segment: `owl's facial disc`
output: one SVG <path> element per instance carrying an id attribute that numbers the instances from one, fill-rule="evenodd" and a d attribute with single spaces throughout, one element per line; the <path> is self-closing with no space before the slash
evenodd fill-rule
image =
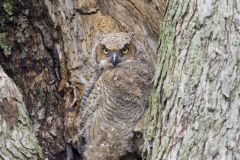
<path id="1" fill-rule="evenodd" d="M 118 63 L 119 63 L 123 60 L 120 59 L 122 59 L 121 54 L 117 51 L 113 51 L 109 53 L 109 59 L 113 66 L 116 67 Z"/>
<path id="2" fill-rule="evenodd" d="M 96 47 L 96 62 L 101 66 L 109 66 L 116 67 L 120 65 L 121 64 L 126 64 L 123 62 L 130 62 L 135 59 L 135 47 L 133 43 L 126 43 L 126 44 L 122 46 L 106 45 L 99 43 Z"/>

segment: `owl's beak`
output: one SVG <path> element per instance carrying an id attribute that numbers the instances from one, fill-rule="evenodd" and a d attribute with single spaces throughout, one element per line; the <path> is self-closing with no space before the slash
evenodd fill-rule
<path id="1" fill-rule="evenodd" d="M 117 64 L 121 62 L 121 57 L 119 53 L 118 52 L 114 52 L 110 54 L 110 60 L 114 67 L 118 65 Z"/>

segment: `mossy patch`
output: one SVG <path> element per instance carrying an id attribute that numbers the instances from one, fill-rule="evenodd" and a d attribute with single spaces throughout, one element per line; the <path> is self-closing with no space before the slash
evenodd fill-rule
<path id="1" fill-rule="evenodd" d="M 7 40 L 7 33 L 0 33 L 0 47 L 3 51 L 4 55 L 7 57 L 11 55 L 11 47 L 8 41 Z"/>
<path id="2" fill-rule="evenodd" d="M 3 5 L 4 10 L 5 12 L 8 16 L 12 16 L 13 14 L 13 4 L 12 0 L 4 0 Z"/>
<path id="3" fill-rule="evenodd" d="M 0 22 L 0 49 L 2 49 L 3 53 L 6 57 L 9 57 L 11 54 L 11 45 L 8 39 L 9 35 L 10 31 L 11 33 L 11 28 L 9 28 L 9 24 L 13 22 L 14 21 L 13 6 L 13 1 L 11 0 L 2 0 L 4 1 L 0 3 L 0 9 L 4 11 L 1 13 L 0 14 L 1 17 Z"/>

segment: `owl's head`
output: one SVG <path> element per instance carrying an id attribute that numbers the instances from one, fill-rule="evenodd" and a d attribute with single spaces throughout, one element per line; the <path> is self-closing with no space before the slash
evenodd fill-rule
<path id="1" fill-rule="evenodd" d="M 135 56 L 136 49 L 134 41 L 134 37 L 133 33 L 125 33 L 122 32 L 118 33 L 110 33 L 99 35 L 98 39 L 99 43 L 97 45 L 95 49 L 95 58 L 98 65 L 103 66 L 109 66 L 116 67 L 123 63 L 132 61 L 134 60 L 136 55 Z"/>

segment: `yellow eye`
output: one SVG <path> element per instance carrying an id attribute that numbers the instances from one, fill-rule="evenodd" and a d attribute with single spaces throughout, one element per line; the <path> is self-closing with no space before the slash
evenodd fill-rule
<path id="1" fill-rule="evenodd" d="M 103 48 L 102 49 L 103 54 L 108 54 L 109 53 L 109 49 L 108 49 L 105 47 Z"/>
<path id="2" fill-rule="evenodd" d="M 127 54 L 129 52 L 129 48 L 125 47 L 122 49 L 121 50 L 122 55 L 123 54 Z"/>
<path id="3" fill-rule="evenodd" d="M 142 133 L 140 132 L 135 132 L 134 134 L 136 138 L 141 138 L 142 137 Z"/>

